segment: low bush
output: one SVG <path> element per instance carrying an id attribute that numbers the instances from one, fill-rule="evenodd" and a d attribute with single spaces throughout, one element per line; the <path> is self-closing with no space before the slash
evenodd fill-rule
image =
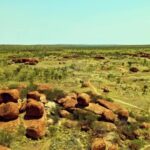
<path id="1" fill-rule="evenodd" d="M 11 144 L 13 140 L 14 139 L 13 134 L 10 133 L 10 132 L 2 130 L 0 130 L 0 144 L 5 146 L 10 147 Z"/>
<path id="2" fill-rule="evenodd" d="M 134 139 L 136 140 L 132 140 L 129 146 L 131 150 L 139 150 L 144 146 L 145 142 L 141 139 Z"/>
<path id="3" fill-rule="evenodd" d="M 56 149 L 65 150 L 88 150 L 90 146 L 89 144 L 90 138 L 90 134 L 85 132 L 83 132 L 77 129 L 70 129 L 63 127 L 59 126 L 59 127 L 54 126 L 50 126 L 49 129 L 49 133 L 51 138 L 50 143 L 50 148 L 48 149 L 53 150 L 58 150 Z"/>

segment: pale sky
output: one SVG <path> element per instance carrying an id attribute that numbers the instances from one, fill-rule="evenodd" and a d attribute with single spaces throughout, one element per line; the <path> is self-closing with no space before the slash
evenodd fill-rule
<path id="1" fill-rule="evenodd" d="M 150 0 L 0 0 L 0 44 L 150 44 Z"/>

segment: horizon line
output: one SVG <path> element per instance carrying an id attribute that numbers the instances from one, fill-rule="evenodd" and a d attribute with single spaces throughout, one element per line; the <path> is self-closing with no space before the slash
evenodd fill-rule
<path id="1" fill-rule="evenodd" d="M 0 44 L 0 46 L 150 46 L 150 44 L 64 44 L 66 43 L 62 44 L 51 44 L 47 43 L 47 44 L 42 43 L 38 44 L 25 44 L 21 43 L 23 44 L 15 43 L 9 44 L 11 43 L 7 44 Z"/>

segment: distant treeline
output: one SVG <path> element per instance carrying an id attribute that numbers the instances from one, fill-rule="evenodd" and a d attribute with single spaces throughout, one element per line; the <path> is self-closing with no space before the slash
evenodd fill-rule
<path id="1" fill-rule="evenodd" d="M 78 49 L 82 50 L 83 49 L 88 49 L 86 50 L 91 49 L 89 50 L 94 49 L 101 49 L 105 50 L 103 49 L 114 50 L 112 49 L 116 50 L 129 49 L 140 49 L 144 48 L 145 49 L 150 48 L 150 45 L 0 45 L 0 51 L 7 50 L 22 50 L 26 51 L 27 49 L 27 51 L 31 50 L 29 51 L 36 50 L 58 50 L 69 49 L 73 49 L 77 50 Z"/>

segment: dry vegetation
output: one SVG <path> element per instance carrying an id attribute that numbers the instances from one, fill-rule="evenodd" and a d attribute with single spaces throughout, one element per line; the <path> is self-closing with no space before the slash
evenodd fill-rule
<path id="1" fill-rule="evenodd" d="M 26 150 L 30 149 L 43 150 L 67 150 L 99 150 L 103 149 L 116 150 L 137 150 L 150 148 L 150 83 L 150 47 L 146 46 L 140 47 L 136 46 L 122 47 L 86 47 L 82 46 L 78 47 L 72 46 L 0 46 L 0 90 L 0 121 L 0 145 L 8 147 L 13 150 Z M 16 90 L 8 90 L 10 89 L 18 89 Z"/>

